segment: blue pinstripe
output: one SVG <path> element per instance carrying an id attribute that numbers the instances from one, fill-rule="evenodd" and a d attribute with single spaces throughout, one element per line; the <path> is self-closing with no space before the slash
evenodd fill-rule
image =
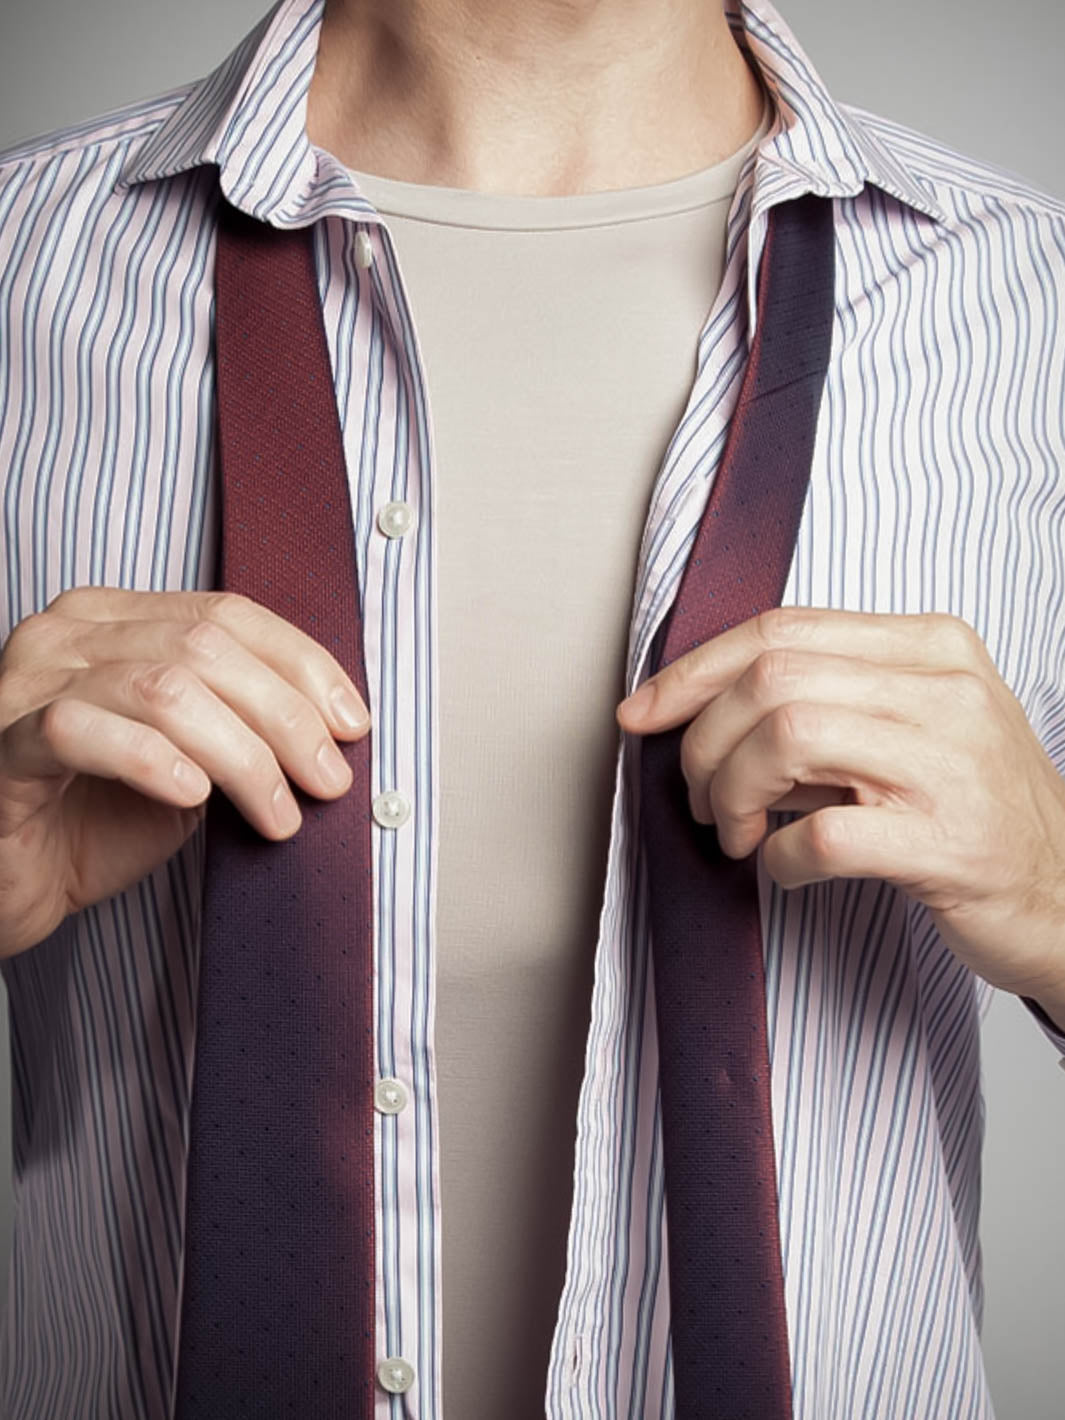
<path id="1" fill-rule="evenodd" d="M 383 834 L 375 867 L 378 1068 L 411 1084 L 409 1120 L 381 1119 L 377 1153 L 382 1344 L 413 1359 L 419 1380 L 405 1401 L 382 1395 L 378 1420 L 440 1420 L 439 1205 L 433 1183 L 438 1124 L 431 1084 L 435 754 L 433 475 L 429 395 L 388 226 L 332 157 L 311 152 L 302 125 L 323 0 L 282 0 L 210 77 L 0 153 L 0 481 L 4 487 L 0 636 L 69 587 L 91 583 L 151 590 L 206 589 L 214 569 L 214 377 L 211 353 L 214 162 L 230 199 L 282 227 L 322 220 L 314 247 L 348 455 L 375 735 L 375 784 L 414 786 L 406 835 Z M 651 492 L 632 601 L 626 682 L 633 686 L 674 593 L 719 462 L 745 361 L 767 207 L 811 189 L 837 199 L 837 321 L 810 488 L 784 602 L 885 612 L 948 611 L 975 626 L 1058 767 L 1065 768 L 1065 363 L 1059 328 L 1065 277 L 1065 203 L 879 115 L 835 103 L 768 0 L 730 1 L 730 23 L 759 64 L 781 119 L 742 174 L 729 218 L 724 285 L 699 337 L 695 381 Z M 834 880 L 788 894 L 763 881 L 767 999 L 796 1420 L 993 1420 L 978 1346 L 983 1304 L 978 1228 L 980 1148 L 979 1022 L 992 994 L 949 955 L 925 910 L 878 881 Z M 201 836 L 122 896 L 67 920 L 45 943 L 0 965 L 9 997 L 15 1226 L 0 1344 L 0 1411 L 9 1418 L 164 1420 L 173 1378 L 203 848 Z M 546 1400 L 551 1420 L 670 1420 L 673 1412 L 664 1216 L 653 1013 L 647 1015 L 648 928 L 631 761 L 621 748 L 577 1140 L 575 1200 Z M 419 509 L 413 535 L 383 547 L 373 519 L 382 502 L 404 498 Z M 357 226 L 374 242 L 371 269 L 353 261 Z"/>

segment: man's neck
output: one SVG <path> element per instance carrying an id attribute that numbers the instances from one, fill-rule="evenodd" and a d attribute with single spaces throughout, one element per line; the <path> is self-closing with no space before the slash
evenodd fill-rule
<path id="1" fill-rule="evenodd" d="M 731 35 L 720 0 L 327 0 L 308 103 L 307 130 L 311 141 L 352 168 L 403 181 L 511 194 L 562 195 L 659 184 L 708 167 L 739 149 L 756 130 L 762 115 L 763 91 Z"/>

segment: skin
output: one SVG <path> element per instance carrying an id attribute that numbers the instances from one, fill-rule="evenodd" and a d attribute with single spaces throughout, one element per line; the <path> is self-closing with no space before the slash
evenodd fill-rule
<path id="1" fill-rule="evenodd" d="M 306 129 L 312 141 L 351 167 L 402 181 L 529 195 L 561 195 L 662 183 L 709 166 L 739 149 L 758 128 L 763 106 L 762 90 L 731 36 L 723 6 L 696 0 L 507 0 L 329 0 L 308 99 Z"/>
<path id="2" fill-rule="evenodd" d="M 286 776 L 319 798 L 336 798 L 351 786 L 351 772 L 335 741 L 358 740 L 370 724 L 355 687 L 331 654 L 297 628 L 255 602 L 232 593 L 149 592 L 87 587 L 72 589 L 15 627 L 0 653 L 0 957 L 10 957 L 40 942 L 68 915 L 125 889 L 175 853 L 203 817 L 212 782 L 217 783 L 266 839 L 290 838 L 302 822 Z M 365 717 L 361 726 L 345 722 L 335 695 L 346 693 Z"/>
<path id="3" fill-rule="evenodd" d="M 368 728 L 345 725 L 331 704 L 332 691 L 345 688 L 366 715 L 355 688 L 330 653 L 285 621 L 248 599 L 224 593 L 146 592 L 84 586 L 70 590 L 16 626 L 0 651 L 0 957 L 10 957 L 42 941 L 70 914 L 122 891 L 174 855 L 202 817 L 213 782 L 266 838 L 280 840 L 297 832 L 301 817 L 286 780 L 323 799 L 347 792 L 352 775 L 335 742 L 357 740 Z M 310 140 L 356 168 L 403 180 L 526 194 L 554 195 L 660 183 L 710 165 L 738 149 L 758 128 L 764 98 L 719 9 L 703 0 L 521 0 L 331 0 L 326 9 L 305 116 Z M 315 759 L 319 749 L 339 778 L 329 779 Z"/>
<path id="4" fill-rule="evenodd" d="M 1059 1028 L 1065 1021 L 1065 784 L 975 630 L 959 618 L 936 613 L 905 615 L 787 607 L 754 616 L 669 663 L 616 709 L 622 729 L 641 736 L 685 725 L 680 757 L 694 819 L 715 825 L 723 852 L 742 858 L 763 842 L 764 868 L 785 889 L 836 877 L 876 877 L 897 885 L 928 907 L 939 933 L 958 958 L 994 985 L 1037 1001 Z M 769 834 L 767 812 L 798 810 L 805 816 Z"/>
<path id="5" fill-rule="evenodd" d="M 638 735 L 687 724 L 682 760 L 696 818 L 715 823 L 725 852 L 744 857 L 764 839 L 765 868 L 785 888 L 836 876 L 879 876 L 927 904 L 944 939 L 960 959 L 997 986 L 1036 999 L 1060 1026 L 1065 1020 L 1065 785 L 974 631 L 953 617 L 873 615 L 815 609 L 779 609 L 743 623 L 679 659 L 654 677 L 655 705 L 642 719 L 629 701 L 617 709 L 621 728 Z M 330 696 L 342 688 L 366 711 L 347 676 L 325 649 L 268 610 L 233 594 L 77 588 L 17 625 L 0 653 L 0 957 L 27 950 L 72 913 L 125 889 L 175 853 L 200 820 L 213 781 L 266 838 L 284 839 L 299 829 L 299 813 L 285 779 L 324 799 L 346 792 L 352 777 L 336 745 L 367 733 L 339 719 Z M 351 166 L 402 180 L 536 196 L 662 183 L 722 159 L 751 137 L 761 116 L 762 96 L 718 9 L 701 0 L 522 0 L 332 0 L 326 11 L 306 112 L 309 137 Z M 803 810 L 805 817 L 767 836 L 767 811 Z M 318 749 L 340 777 L 330 781 L 315 760 Z"/>

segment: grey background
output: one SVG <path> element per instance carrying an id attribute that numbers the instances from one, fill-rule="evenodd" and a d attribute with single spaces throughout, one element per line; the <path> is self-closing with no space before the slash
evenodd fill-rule
<path id="1" fill-rule="evenodd" d="M 1062 121 L 1065 115 L 1060 73 L 1065 49 L 1065 7 L 1060 0 L 1015 0 L 1007 6 L 984 0 L 779 0 L 779 7 L 836 97 L 912 125 L 976 156 L 1008 168 L 1060 197 L 1065 197 Z M 1065 1409 L 1065 1080 L 1053 1049 L 1014 997 L 997 995 L 983 1032 L 987 1127 L 982 1224 L 987 1298 L 983 1348 L 999 1420 L 1061 1420 Z M 173 7 L 162 0 L 0 0 L 0 147 L 172 88 L 211 70 L 267 10 L 269 0 L 187 0 Z M 10 1091 L 6 1002 L 0 1014 L 0 1277 L 6 1277 L 10 1223 Z"/>

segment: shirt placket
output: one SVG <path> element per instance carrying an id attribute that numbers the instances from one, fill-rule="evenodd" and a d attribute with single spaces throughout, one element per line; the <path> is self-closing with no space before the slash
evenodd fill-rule
<path id="1" fill-rule="evenodd" d="M 340 318 L 332 324 L 338 355 L 351 371 L 346 394 L 344 433 L 360 561 L 363 629 L 372 740 L 371 793 L 374 915 L 376 1365 L 374 1411 L 379 1420 L 433 1419 L 439 1414 L 439 1191 L 432 1047 L 432 950 L 436 801 L 435 642 L 432 595 L 434 540 L 430 503 L 431 437 L 423 364 L 391 237 L 381 220 L 342 224 L 344 236 L 333 278 L 344 286 Z"/>

